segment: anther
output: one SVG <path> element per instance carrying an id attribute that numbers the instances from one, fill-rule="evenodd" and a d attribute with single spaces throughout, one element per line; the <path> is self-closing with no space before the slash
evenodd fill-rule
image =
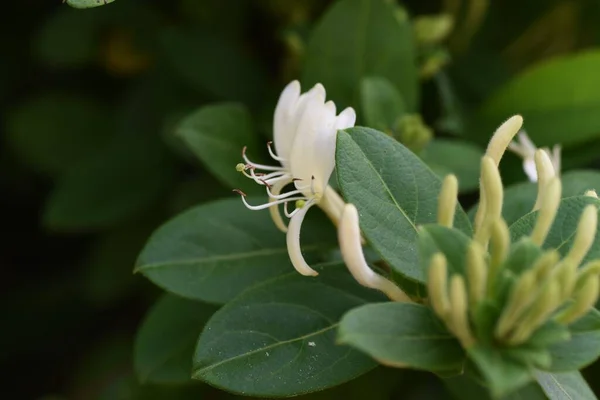
<path id="1" fill-rule="evenodd" d="M 233 189 L 232 191 L 239 194 L 244 197 L 248 196 L 244 193 L 244 192 L 239 189 Z"/>

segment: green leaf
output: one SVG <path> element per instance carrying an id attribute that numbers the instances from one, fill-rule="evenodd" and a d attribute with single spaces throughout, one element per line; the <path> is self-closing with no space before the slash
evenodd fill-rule
<path id="1" fill-rule="evenodd" d="M 518 219 L 531 211 L 535 203 L 537 195 L 537 183 L 523 182 L 505 188 L 502 214 L 508 225 L 512 224 Z M 583 195 L 587 190 L 594 189 L 600 191 L 600 172 L 591 170 L 573 170 L 565 172 L 561 177 L 562 187 L 562 197 L 565 198 Z"/>
<path id="2" fill-rule="evenodd" d="M 436 224 L 428 224 L 421 226 L 419 234 L 419 248 L 421 268 L 426 272 L 429 267 L 431 257 L 435 254 L 439 252 L 444 254 L 448 262 L 448 275 L 457 274 L 466 277 L 465 271 L 467 248 L 472 240 L 462 232 L 456 229 L 446 227 Z"/>
<path id="3" fill-rule="evenodd" d="M 344 265 L 337 264 L 319 268 L 320 275 L 315 278 L 306 278 L 293 272 L 249 289 L 217 312 L 209 321 L 199 340 L 194 359 L 194 378 L 203 380 L 211 385 L 248 396 L 273 397 L 287 397 L 328 388 L 350 380 L 377 366 L 370 358 L 351 348 L 337 344 L 335 338 L 340 319 L 346 311 L 369 302 L 385 300 L 378 292 L 359 286 L 348 273 Z"/>
<path id="4" fill-rule="evenodd" d="M 380 77 L 367 77 L 361 80 L 361 103 L 365 125 L 386 132 L 391 132 L 395 126 L 396 121 L 407 111 L 402 96 L 388 79 Z"/>
<path id="5" fill-rule="evenodd" d="M 477 367 L 487 384 L 493 397 L 499 397 L 507 395 L 516 390 L 524 386 L 533 379 L 532 374 L 529 368 L 515 361 L 503 354 L 501 350 L 488 346 L 477 344 L 468 349 L 468 355 Z"/>
<path id="6" fill-rule="evenodd" d="M 583 368 L 594 362 L 600 355 L 600 312 L 594 309 L 568 327 L 572 337 L 568 340 L 551 345 L 549 349 L 552 357 L 552 363 L 548 371 L 571 371 Z"/>
<path id="7" fill-rule="evenodd" d="M 97 17 L 94 13 L 83 13 L 67 8 L 59 10 L 48 18 L 33 38 L 33 50 L 38 59 L 48 66 L 60 68 L 74 68 L 83 66 L 93 61 L 99 49 L 96 35 L 101 27 Z"/>
<path id="8" fill-rule="evenodd" d="M 16 108 L 8 117 L 6 128 L 8 145 L 22 160 L 37 171 L 50 175 L 56 175 L 61 173 L 83 160 L 97 153 L 110 141 L 112 134 L 110 121 L 104 109 L 97 103 L 87 98 L 72 94 L 48 92 L 30 99 Z"/>
<path id="9" fill-rule="evenodd" d="M 562 373 L 556 373 L 552 374 L 538 371 L 534 374 L 537 381 L 547 396 L 549 400 L 596 400 L 597 398 L 579 371 L 573 371 Z"/>
<path id="10" fill-rule="evenodd" d="M 578 144 L 597 137 L 600 130 L 600 114 L 596 112 L 600 105 L 600 93 L 596 89 L 600 84 L 600 76 L 597 72 L 600 68 L 600 50 L 591 50 L 556 58 L 542 62 L 530 68 L 515 78 L 488 99 L 482 108 L 479 117 L 485 121 L 485 132 L 493 132 L 493 127 L 510 115 L 518 113 L 523 115 L 529 136 L 538 146 L 551 145 L 559 143 L 566 147 Z"/>
<path id="11" fill-rule="evenodd" d="M 417 304 L 393 302 L 395 303 L 370 304 L 352 310 L 342 317 L 338 334 L 339 341 L 363 351 L 384 365 L 403 368 L 415 368 L 430 371 L 439 371 L 460 370 L 464 361 L 464 352 L 459 343 L 429 308 Z"/>
<path id="12" fill-rule="evenodd" d="M 91 8 L 100 6 L 108 4 L 113 2 L 116 0 L 66 0 L 66 3 L 72 7 L 82 9 Z"/>
<path id="13" fill-rule="evenodd" d="M 362 79 L 369 76 L 376 76 L 387 78 L 399 91 L 406 104 L 407 111 L 413 112 L 418 108 L 419 87 L 412 34 L 412 28 L 405 11 L 393 3 L 382 0 L 342 0 L 333 4 L 313 30 L 307 48 L 302 80 L 303 84 L 311 86 L 319 82 L 323 84 L 328 92 L 328 97 L 334 100 L 338 106 L 359 106 L 360 86 Z"/>
<path id="14" fill-rule="evenodd" d="M 417 244 L 418 238 L 417 225 L 436 222 L 437 200 L 441 185 L 441 181 L 420 159 L 401 144 L 381 132 L 367 128 L 358 127 L 338 132 L 337 140 L 336 159 L 338 181 L 346 201 L 355 204 L 359 210 L 361 229 L 375 250 L 398 272 L 413 280 L 425 282 L 425 273 L 419 265 Z M 471 227 L 467 216 L 458 204 L 455 216 L 455 226 L 470 235 Z"/>
<path id="15" fill-rule="evenodd" d="M 239 188 L 247 192 L 263 191 L 260 186 L 244 176 L 235 169 L 237 163 L 243 162 L 241 154 L 244 146 L 248 146 L 249 152 L 254 153 L 259 149 L 258 137 L 253 132 L 251 117 L 244 105 L 229 103 L 221 103 L 202 107 L 183 119 L 176 128 L 176 134 L 182 138 L 191 150 L 205 166 L 210 171 L 223 183 L 232 188 Z"/>
<path id="16" fill-rule="evenodd" d="M 146 316 L 137 334 L 134 352 L 134 366 L 138 379 L 143 383 L 186 383 L 191 381 L 192 365 L 192 358 L 195 344 L 206 323 L 217 309 L 215 306 L 180 298 L 169 294 L 164 294 L 154 305 Z"/>
<path id="17" fill-rule="evenodd" d="M 598 208 L 600 205 L 600 200 L 586 195 L 567 198 L 561 200 L 558 212 L 548 235 L 543 245 L 545 249 L 557 249 L 561 255 L 565 256 L 572 246 L 576 230 L 582 212 L 586 205 L 592 204 Z M 510 226 L 511 240 L 515 241 L 524 236 L 528 235 L 532 232 L 537 216 L 537 211 L 525 215 Z M 583 263 L 590 260 L 600 258 L 600 240 L 595 240 L 583 261 Z M 600 238 L 597 230 L 596 236 Z"/>
<path id="18" fill-rule="evenodd" d="M 171 161 L 161 143 L 147 138 L 134 135 L 114 141 L 110 147 L 92 157 L 69 169 L 58 181 L 45 206 L 43 219 L 46 226 L 54 230 L 69 231 L 84 231 L 107 228 L 139 216 L 146 212 L 162 198 L 171 182 L 174 171 Z"/>
<path id="19" fill-rule="evenodd" d="M 448 174 L 452 174 L 456 175 L 458 179 L 460 192 L 465 192 L 472 191 L 478 188 L 479 184 L 479 168 L 480 162 L 483 152 L 481 148 L 466 141 L 442 139 L 433 139 L 419 155 L 423 160 L 436 174 L 442 178 Z"/>
<path id="20" fill-rule="evenodd" d="M 159 42 L 165 56 L 178 74 L 188 83 L 197 90 L 211 94 L 221 99 L 245 102 L 249 104 L 262 98 L 266 85 L 265 74 L 261 66 L 253 59 L 249 57 L 243 49 L 223 38 L 198 30 L 185 30 L 177 28 L 167 28 L 161 34 Z"/>
<path id="21" fill-rule="evenodd" d="M 258 283 L 281 275 L 294 270 L 289 260 L 286 244 L 286 236 L 275 227 L 267 211 L 251 211 L 245 208 L 237 197 L 200 205 L 177 216 L 166 223 L 154 233 L 139 256 L 136 266 L 136 272 L 141 272 L 154 283 L 168 291 L 184 297 L 215 303 L 226 303 L 245 289 Z M 311 211 L 304 222 L 301 243 L 304 255 L 309 263 L 319 260 L 319 255 L 336 244 L 336 235 L 330 223 L 314 218 L 322 216 Z M 263 198 L 248 198 L 249 203 L 265 202 Z"/>

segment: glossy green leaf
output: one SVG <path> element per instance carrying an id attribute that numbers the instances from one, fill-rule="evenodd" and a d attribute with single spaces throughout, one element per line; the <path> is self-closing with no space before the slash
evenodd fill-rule
<path id="1" fill-rule="evenodd" d="M 360 92 L 361 98 L 361 105 L 363 113 L 362 117 L 366 126 L 383 131 L 391 132 L 394 127 L 396 122 L 406 111 L 406 107 L 403 99 L 397 88 L 386 78 L 378 77 L 366 77 L 361 82 Z"/>
<path id="2" fill-rule="evenodd" d="M 136 264 L 136 271 L 142 273 L 153 282 L 166 290 L 184 297 L 215 303 L 226 303 L 245 289 L 258 283 L 295 270 L 289 260 L 286 244 L 286 236 L 275 227 L 267 211 L 249 211 L 238 198 L 230 198 L 200 205 L 188 210 L 167 222 L 154 233 L 141 253 Z M 308 214 L 302 228 L 301 244 L 305 258 L 310 263 L 319 259 L 320 254 L 336 245 L 336 236 L 330 222 L 316 217 L 322 217 L 316 210 Z M 263 198 L 248 198 L 249 202 L 255 204 L 265 202 Z"/>
<path id="3" fill-rule="evenodd" d="M 320 82 L 327 88 L 328 97 L 334 100 L 338 106 L 359 106 L 360 84 L 362 79 L 369 76 L 379 76 L 387 79 L 398 89 L 404 100 L 408 111 L 416 111 L 418 104 L 419 88 L 411 26 L 405 11 L 395 4 L 382 0 L 340 0 L 332 5 L 313 30 L 306 51 L 302 82 L 310 86 Z"/>
<path id="4" fill-rule="evenodd" d="M 51 175 L 58 175 L 77 163 L 97 153 L 101 149 L 107 145 L 112 136 L 110 120 L 102 106 L 94 101 L 77 95 L 52 92 L 48 92 L 32 98 L 20 105 L 8 116 L 6 128 L 8 144 L 21 160 L 29 165 L 37 171 Z"/>
<path id="5" fill-rule="evenodd" d="M 431 257 L 438 252 L 444 253 L 448 263 L 448 271 L 449 275 L 458 274 L 466 277 L 465 271 L 467 248 L 472 240 L 462 232 L 456 229 L 449 228 L 436 224 L 428 224 L 420 227 L 419 238 L 419 257 L 422 270 L 426 272 L 428 269 Z"/>
<path id="6" fill-rule="evenodd" d="M 206 167 L 210 171 L 223 183 L 232 188 L 239 188 L 247 192 L 263 191 L 264 189 L 238 172 L 235 168 L 238 163 L 243 161 L 241 155 L 243 147 L 247 145 L 250 154 L 256 153 L 260 147 L 257 138 L 253 131 L 250 114 L 243 105 L 230 103 L 204 106 L 183 119 L 176 128 L 176 134 L 182 138 L 190 149 Z"/>
<path id="7" fill-rule="evenodd" d="M 363 351 L 381 363 L 388 366 L 415 368 L 430 371 L 439 371 L 460 370 L 464 361 L 464 352 L 459 343 L 452 334 L 448 332 L 444 326 L 430 309 L 421 305 L 408 303 L 390 302 L 391 303 L 372 304 L 353 309 L 344 316 L 341 321 L 338 336 L 339 341 Z"/>
<path id="8" fill-rule="evenodd" d="M 535 378 L 542 389 L 547 396 L 549 400 L 596 400 L 597 398 L 579 371 L 575 371 L 560 373 L 555 373 L 551 374 L 546 372 L 536 371 Z"/>
<path id="9" fill-rule="evenodd" d="M 505 188 L 502 214 L 507 223 L 510 225 L 523 216 L 531 211 L 535 203 L 537 195 L 537 183 L 523 182 Z M 583 195 L 587 190 L 594 189 L 600 191 L 600 172 L 591 170 L 575 170 L 566 172 L 561 176 L 562 188 L 562 197 L 565 198 Z"/>
<path id="10" fill-rule="evenodd" d="M 336 331 L 341 317 L 346 311 L 369 302 L 385 300 L 378 292 L 367 289 L 357 284 L 347 271 L 344 265 L 336 264 L 317 268 L 320 274 L 317 278 L 308 278 L 298 275 L 295 271 L 249 289 L 217 312 L 209 321 L 199 340 L 194 359 L 194 377 L 215 386 L 240 394 L 264 397 L 286 397 L 333 387 L 363 374 L 376 366 L 372 359 L 349 347 L 336 343 Z"/>
<path id="11" fill-rule="evenodd" d="M 201 30 L 184 30 L 180 28 L 169 28 L 161 32 L 159 44 L 165 56 L 178 74 L 195 89 L 215 96 L 220 99 L 246 102 L 250 104 L 254 101 L 261 100 L 266 86 L 265 74 L 261 67 L 244 49 L 225 39 Z"/>
<path id="12" fill-rule="evenodd" d="M 598 137 L 600 130 L 600 115 L 596 111 L 600 106 L 600 92 L 596 89 L 600 84 L 600 76 L 597 72 L 600 67 L 600 50 L 591 50 L 568 55 L 542 62 L 528 69 L 504 86 L 487 101 L 482 108 L 480 117 L 486 122 L 485 131 L 493 132 L 493 126 L 513 114 L 522 114 L 525 120 L 525 126 L 530 137 L 539 146 L 560 143 L 564 146 L 572 146 Z"/>
<path id="13" fill-rule="evenodd" d="M 567 254 L 573 243 L 577 226 L 582 212 L 586 205 L 592 204 L 599 208 L 600 206 L 600 200 L 587 196 L 576 196 L 561 200 L 558 212 L 548 235 L 543 245 L 546 249 L 554 248 L 562 255 Z M 533 229 L 537 216 L 537 211 L 526 214 L 510 226 L 511 240 L 516 241 L 521 237 L 530 234 Z M 600 258 L 600 240 L 595 240 L 583 261 L 584 263 L 589 260 Z M 597 230 L 596 235 L 599 239 L 600 237 Z"/>
<path id="14" fill-rule="evenodd" d="M 594 362 L 600 355 L 600 312 L 593 308 L 589 313 L 569 326 L 569 330 L 571 333 L 571 338 L 566 341 L 562 341 L 553 345 L 549 348 L 552 356 L 552 363 L 549 369 L 551 371 L 571 371 L 583 368 Z"/>
<path id="15" fill-rule="evenodd" d="M 413 280 L 424 282 L 426 274 L 419 265 L 417 244 L 418 238 L 417 225 L 436 222 L 437 202 L 441 181 L 420 159 L 401 144 L 381 132 L 367 128 L 358 127 L 338 132 L 336 155 L 337 174 L 341 189 L 346 201 L 355 204 L 359 210 L 361 229 L 375 250 L 398 272 Z M 455 226 L 465 232 L 472 232 L 467 216 L 458 204 L 455 216 Z"/>
<path id="16" fill-rule="evenodd" d="M 479 167 L 481 158 L 483 155 L 483 150 L 477 146 L 466 141 L 442 139 L 434 139 L 427 145 L 419 155 L 428 166 L 437 174 L 442 178 L 448 174 L 452 174 L 456 175 L 458 179 L 460 192 L 475 191 L 479 185 Z"/>
<path id="17" fill-rule="evenodd" d="M 523 387 L 533 379 L 532 372 L 529 368 L 509 358 L 498 349 L 480 344 L 476 344 L 468 350 L 469 357 L 474 363 L 483 377 L 493 397 L 498 397 L 505 396 Z"/>
<path id="18" fill-rule="evenodd" d="M 217 309 L 215 306 L 185 299 L 165 293 L 155 304 L 146 316 L 137 334 L 134 352 L 134 366 L 138 379 L 143 383 L 190 383 L 192 371 L 192 358 L 196 342 L 206 323 Z"/>
<path id="19" fill-rule="evenodd" d="M 92 8 L 108 4 L 113 2 L 116 0 L 66 0 L 65 2 L 72 7 L 81 9 Z"/>
<path id="20" fill-rule="evenodd" d="M 139 216 L 146 212 L 163 197 L 172 180 L 174 171 L 172 163 L 161 143 L 144 137 L 130 136 L 115 141 L 105 150 L 69 169 L 58 181 L 46 204 L 43 217 L 45 225 L 51 229 L 65 231 L 84 231 L 107 228 Z"/>

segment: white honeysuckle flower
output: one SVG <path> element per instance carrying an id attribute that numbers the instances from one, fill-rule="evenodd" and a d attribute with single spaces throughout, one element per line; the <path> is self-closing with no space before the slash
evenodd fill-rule
<path id="1" fill-rule="evenodd" d="M 531 182 L 537 182 L 538 178 L 534 158 L 537 148 L 528 136 L 525 131 L 521 130 L 518 134 L 517 142 L 514 141 L 509 144 L 508 149 L 520 156 L 523 160 L 523 169 Z M 551 152 L 549 148 L 543 148 L 542 150 L 546 151 L 551 161 L 557 175 L 560 174 L 561 162 L 561 145 L 554 145 Z"/>
<path id="2" fill-rule="evenodd" d="M 336 116 L 336 105 L 331 101 L 325 102 L 326 92 L 322 84 L 317 84 L 307 92 L 302 94 L 299 81 L 293 81 L 285 87 L 281 94 L 275 110 L 273 127 L 275 152 L 271 147 L 271 142 L 268 143 L 269 155 L 281 165 L 272 166 L 254 163 L 247 157 L 245 147 L 242 153 L 245 164 L 237 164 L 236 169 L 260 185 L 265 186 L 269 199 L 268 203 L 254 206 L 247 203 L 244 192 L 239 191 L 247 208 L 254 210 L 269 208 L 274 221 L 278 228 L 287 233 L 287 245 L 290 258 L 297 271 L 303 275 L 314 276 L 318 273 L 310 268 L 302 256 L 299 239 L 302 221 L 310 207 L 317 204 L 335 221 L 339 220 L 344 203 L 337 193 L 327 184 L 335 166 L 336 131 L 354 126 L 356 118 L 355 112 L 350 106 Z M 278 208 L 279 204 L 284 204 L 284 213 L 290 220 L 289 227 L 285 226 Z M 296 189 L 281 194 L 284 187 L 292 183 Z M 295 209 L 289 213 L 287 205 L 292 201 L 295 205 Z"/>

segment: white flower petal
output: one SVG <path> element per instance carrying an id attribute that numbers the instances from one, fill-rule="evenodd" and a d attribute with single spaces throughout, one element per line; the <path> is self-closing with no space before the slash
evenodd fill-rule
<path id="1" fill-rule="evenodd" d="M 335 129 L 340 130 L 355 126 L 356 116 L 355 110 L 351 107 L 348 107 L 342 111 L 338 116 L 335 123 Z"/>
<path id="2" fill-rule="evenodd" d="M 300 95 L 300 84 L 297 80 L 290 83 L 285 87 L 280 96 L 274 113 L 273 132 L 275 150 L 278 156 L 287 160 L 293 143 L 294 136 L 296 132 L 293 128 L 290 123 L 294 115 Z"/>
<path id="3" fill-rule="evenodd" d="M 290 220 L 286 237 L 287 247 L 290 259 L 295 269 L 301 274 L 307 276 L 315 276 L 319 274 L 307 264 L 301 252 L 300 241 L 301 226 L 307 212 L 314 203 L 314 201 L 309 201 L 302 208 L 298 210 Z"/>

